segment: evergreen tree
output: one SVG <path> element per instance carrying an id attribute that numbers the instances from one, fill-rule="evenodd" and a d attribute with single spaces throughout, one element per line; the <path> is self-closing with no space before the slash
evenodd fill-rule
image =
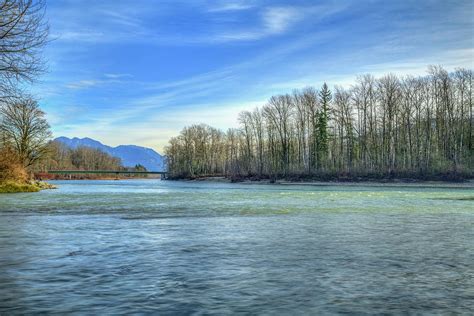
<path id="1" fill-rule="evenodd" d="M 328 87 L 326 83 L 323 83 L 322 89 L 319 93 L 321 108 L 318 119 L 318 129 L 317 152 L 319 165 L 321 166 L 321 162 L 324 162 L 327 157 L 329 145 L 328 147 L 329 140 L 328 125 L 329 116 L 328 118 L 329 107 L 332 97 L 331 92 Z"/>

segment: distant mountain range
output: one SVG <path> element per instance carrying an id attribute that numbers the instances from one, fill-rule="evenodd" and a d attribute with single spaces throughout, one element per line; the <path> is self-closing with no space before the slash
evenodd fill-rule
<path id="1" fill-rule="evenodd" d="M 142 165 L 149 171 L 163 171 L 165 168 L 165 162 L 164 157 L 154 150 L 150 148 L 143 147 L 132 145 L 122 145 L 115 147 L 105 145 L 100 142 L 90 138 L 75 138 L 59 137 L 54 140 L 61 143 L 70 148 L 75 149 L 78 147 L 88 147 L 101 150 L 109 154 L 110 155 L 121 159 L 123 165 L 127 167 L 133 167 L 138 164 Z"/>

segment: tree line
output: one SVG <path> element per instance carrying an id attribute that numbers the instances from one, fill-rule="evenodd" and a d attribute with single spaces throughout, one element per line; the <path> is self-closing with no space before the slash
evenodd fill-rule
<path id="1" fill-rule="evenodd" d="M 53 140 L 48 146 L 48 154 L 43 161 L 42 161 L 35 166 L 35 170 L 45 172 L 49 170 L 124 170 L 120 159 L 112 156 L 98 149 L 87 147 L 70 148 L 61 143 Z"/>
<path id="2" fill-rule="evenodd" d="M 50 170 L 89 170 L 94 171 L 98 170 L 115 171 L 148 171 L 145 167 L 139 164 L 138 164 L 133 167 L 124 167 L 120 158 L 115 157 L 99 149 L 83 146 L 75 148 L 71 148 L 58 141 L 51 141 L 47 146 L 47 153 L 42 160 L 35 164 L 31 169 L 36 173 L 46 176 L 45 173 Z M 96 178 L 100 178 L 100 175 L 81 175 L 78 177 Z M 61 176 L 57 176 L 57 178 L 61 178 Z"/>
<path id="3" fill-rule="evenodd" d="M 225 132 L 203 124 L 185 127 L 178 136 L 172 138 L 166 148 L 170 177 L 187 178 L 218 175 L 236 178 L 283 178 L 296 177 L 325 178 L 362 176 L 367 177 L 412 177 L 416 178 L 473 176 L 473 109 L 472 104 L 473 82 L 472 70 L 458 69 L 450 73 L 440 66 L 429 66 L 427 76 L 407 76 L 401 77 L 389 74 L 377 79 L 368 74 L 358 77 L 355 83 L 349 88 L 337 86 L 331 91 L 325 82 L 319 90 L 311 87 L 271 97 L 266 104 L 251 111 L 243 111 L 239 115 L 240 128 L 230 128 Z"/>
<path id="4" fill-rule="evenodd" d="M 9 180 L 25 181 L 29 179 L 28 170 L 47 154 L 47 145 L 51 137 L 50 127 L 45 118 L 45 114 L 40 108 L 36 99 L 26 91 L 27 85 L 35 82 L 36 78 L 45 70 L 45 64 L 41 53 L 44 46 L 47 42 L 49 27 L 44 17 L 46 5 L 43 0 L 0 0 L 0 181 Z"/>

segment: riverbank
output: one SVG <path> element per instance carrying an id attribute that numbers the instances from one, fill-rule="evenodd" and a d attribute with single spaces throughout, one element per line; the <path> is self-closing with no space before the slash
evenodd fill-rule
<path id="1" fill-rule="evenodd" d="M 30 181 L 26 182 L 8 181 L 0 182 L 0 193 L 19 193 L 38 192 L 42 190 L 51 189 L 55 189 L 57 188 L 53 185 L 43 181 Z"/>
<path id="2" fill-rule="evenodd" d="M 229 178 L 222 176 L 208 176 L 204 177 L 184 178 L 170 178 L 169 180 L 196 182 L 234 183 L 251 184 L 265 184 L 288 185 L 321 186 L 378 186 L 382 185 L 387 186 L 437 186 L 462 187 L 474 187 L 474 179 L 465 177 L 461 178 L 453 177 L 435 177 L 422 179 L 414 178 L 392 178 L 356 177 L 322 178 L 294 178 L 294 177 L 274 179 L 250 177 Z"/>

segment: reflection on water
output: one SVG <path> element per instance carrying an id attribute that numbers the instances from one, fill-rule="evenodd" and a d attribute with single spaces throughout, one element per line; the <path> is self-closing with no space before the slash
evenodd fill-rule
<path id="1" fill-rule="evenodd" d="M 374 187 L 326 187 L 167 182 L 153 180 L 133 181 L 83 181 L 57 182 L 59 189 L 34 194 L 0 195 L 0 314 L 63 313 L 115 314 L 139 312 L 166 314 L 216 313 L 284 314 L 357 313 L 474 313 L 474 227 L 474 190 L 470 188 Z"/>

